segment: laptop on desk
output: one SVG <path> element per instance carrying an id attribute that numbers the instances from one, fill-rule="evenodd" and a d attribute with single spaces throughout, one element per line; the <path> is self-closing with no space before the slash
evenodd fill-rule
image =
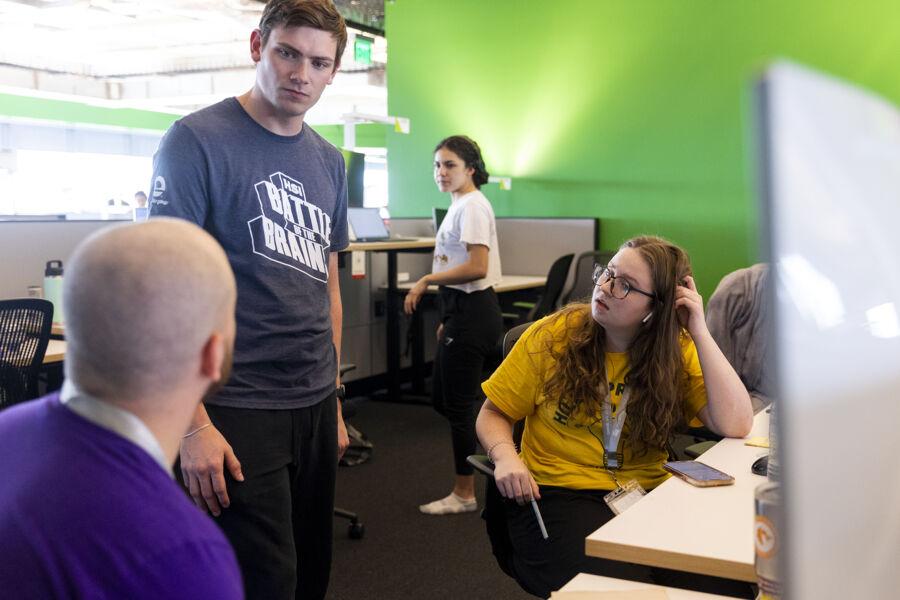
<path id="1" fill-rule="evenodd" d="M 350 240 L 357 242 L 404 242 L 417 241 L 418 238 L 391 236 L 385 225 L 378 208 L 349 207 L 347 215 L 350 228 Z"/>

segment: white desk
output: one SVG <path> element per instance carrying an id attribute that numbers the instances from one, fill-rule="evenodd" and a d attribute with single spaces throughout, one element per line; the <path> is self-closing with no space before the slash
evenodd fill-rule
<path id="1" fill-rule="evenodd" d="M 63 362 L 65 357 L 66 347 L 66 342 L 62 340 L 57 340 L 51 339 L 49 342 L 44 356 L 43 363 L 45 365 Z"/>
<path id="2" fill-rule="evenodd" d="M 736 480 L 733 486 L 697 488 L 673 476 L 622 514 L 610 521 L 586 538 L 586 553 L 591 556 L 751 582 L 755 582 L 753 529 L 754 519 L 754 489 L 767 478 L 750 473 L 751 465 L 758 457 L 768 454 L 766 449 L 746 446 L 744 440 L 724 439 L 697 460 L 733 475 Z M 768 414 L 764 410 L 755 417 L 751 437 L 768 435 Z"/>
<path id="3" fill-rule="evenodd" d="M 591 592 L 626 591 L 646 589 L 665 590 L 670 600 L 734 600 L 729 597 L 649 584 L 606 577 L 581 573 L 574 578 L 562 588 L 559 592 Z M 551 600 L 556 600 L 558 592 L 551 596 Z M 564 600 L 565 595 L 561 595 L 559 600 Z"/>
<path id="4" fill-rule="evenodd" d="M 499 283 L 493 286 L 495 292 L 500 293 L 543 287 L 546 283 L 546 276 L 530 275 L 503 275 Z M 397 284 L 397 290 L 409 290 L 416 284 L 412 280 Z M 438 285 L 429 285 L 426 293 L 435 294 L 438 292 Z"/>
<path id="5" fill-rule="evenodd" d="M 434 248 L 435 244 L 435 237 L 430 237 L 414 238 L 410 237 L 411 241 L 393 241 L 363 242 L 351 242 L 344 252 L 361 251 L 401 251 L 416 250 Z"/>

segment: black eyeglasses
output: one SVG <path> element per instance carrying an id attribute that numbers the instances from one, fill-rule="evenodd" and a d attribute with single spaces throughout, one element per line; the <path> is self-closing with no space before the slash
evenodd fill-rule
<path id="1" fill-rule="evenodd" d="M 639 293 L 655 300 L 656 298 L 655 294 L 650 293 L 633 286 L 624 279 L 620 279 L 613 275 L 607 266 L 599 265 L 595 265 L 592 274 L 592 280 L 596 286 L 601 286 L 610 280 L 610 294 L 617 299 L 625 299 L 631 291 Z"/>

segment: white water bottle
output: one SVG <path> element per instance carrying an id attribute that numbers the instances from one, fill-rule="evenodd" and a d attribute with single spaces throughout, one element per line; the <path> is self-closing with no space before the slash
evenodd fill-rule
<path id="1" fill-rule="evenodd" d="M 44 278 L 44 298 L 52 303 L 54 307 L 53 316 L 53 323 L 59 325 L 63 325 L 63 265 L 61 260 L 51 260 L 46 263 Z"/>

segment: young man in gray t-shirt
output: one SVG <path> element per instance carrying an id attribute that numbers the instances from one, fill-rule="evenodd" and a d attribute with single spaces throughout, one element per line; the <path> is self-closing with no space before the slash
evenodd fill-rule
<path id="1" fill-rule="evenodd" d="M 237 552 L 248 598 L 323 598 L 327 589 L 331 558 L 334 483 L 338 458 L 348 444 L 336 392 L 342 318 L 336 254 L 348 245 L 346 180 L 342 155 L 304 123 L 304 117 L 333 79 L 346 43 L 345 22 L 329 0 L 270 0 L 250 40 L 251 56 L 257 66 L 255 83 L 251 91 L 194 113 L 176 122 L 165 135 L 154 159 L 151 216 L 175 216 L 195 222 L 212 234 L 225 249 L 238 283 L 234 368 L 228 383 L 200 405 L 180 451 L 181 476 L 198 506 L 214 514 Z"/>

